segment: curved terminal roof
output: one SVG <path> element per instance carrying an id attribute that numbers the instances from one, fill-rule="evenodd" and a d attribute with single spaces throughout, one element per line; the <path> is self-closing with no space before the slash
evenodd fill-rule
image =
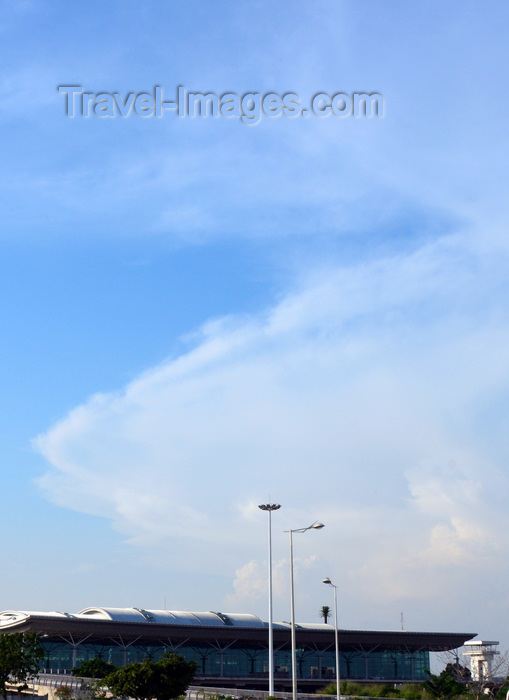
<path id="1" fill-rule="evenodd" d="M 50 612 L 18 611 L 5 610 L 7 611 L 0 612 L 0 628 L 18 625 L 23 622 L 35 616 L 39 618 L 56 619 L 75 619 L 76 616 L 68 613 L 56 612 L 58 611 Z"/>
<path id="2" fill-rule="evenodd" d="M 32 617 L 52 619 L 89 620 L 100 620 L 112 622 L 141 623 L 154 623 L 158 624 L 218 627 L 226 626 L 248 628 L 264 628 L 268 625 L 255 615 L 247 614 L 213 612 L 199 612 L 156 610 L 150 610 L 138 608 L 125 608 L 91 607 L 74 614 L 56 611 L 52 612 L 18 611 L 7 610 L 0 613 L 0 628 L 18 624 Z"/>
<path id="3" fill-rule="evenodd" d="M 70 639 L 74 645 L 77 640 L 100 643 L 104 638 L 117 640 L 118 644 L 134 643 L 142 639 L 166 643 L 170 637 L 174 644 L 187 643 L 191 639 L 197 643 L 234 645 L 242 647 L 257 645 L 264 649 L 267 642 L 267 623 L 254 615 L 212 611 L 204 612 L 192 612 L 127 608 L 91 607 L 74 614 L 57 611 L 49 612 L 15 611 L 7 610 L 0 613 L 0 633 L 15 631 L 35 631 L 50 639 Z M 431 651 L 441 651 L 461 646 L 476 635 L 471 633 L 456 633 L 356 630 L 340 629 L 338 634 L 342 649 L 358 649 L 395 648 L 409 650 L 427 649 Z M 334 626 L 321 623 L 299 624 L 296 628 L 300 644 L 326 649 L 333 643 L 335 630 Z M 280 648 L 290 648 L 290 624 L 286 622 L 274 623 L 274 639 Z"/>
<path id="4" fill-rule="evenodd" d="M 188 625 L 194 626 L 198 625 L 210 627 L 221 627 L 225 625 L 233 627 L 252 628 L 268 628 L 268 623 L 264 622 L 258 617 L 251 614 L 225 613 L 212 611 L 208 612 L 201 612 L 154 610 L 135 608 L 85 608 L 72 617 L 76 619 L 82 618 L 104 620 L 115 622 L 151 622 L 159 624 Z M 300 629 L 331 629 L 331 626 L 318 623 L 301 623 L 295 626 Z M 274 628 L 285 629 L 290 628 L 290 623 L 286 622 L 273 623 Z"/>
<path id="5" fill-rule="evenodd" d="M 257 616 L 247 614 L 235 614 L 216 612 L 193 612 L 158 610 L 149 610 L 137 608 L 86 608 L 73 617 L 78 618 L 105 620 L 116 622 L 151 622 L 159 624 L 217 626 L 231 626 L 263 628 L 267 625 Z"/>

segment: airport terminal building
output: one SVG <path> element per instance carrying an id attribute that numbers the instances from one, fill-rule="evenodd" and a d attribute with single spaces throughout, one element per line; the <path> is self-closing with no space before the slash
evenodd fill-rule
<path id="1" fill-rule="evenodd" d="M 85 608 L 80 613 L 8 611 L 0 612 L 0 634 L 34 631 L 41 635 L 45 656 L 41 671 L 64 674 L 88 659 L 99 657 L 118 666 L 149 657 L 156 660 L 165 652 L 171 651 L 197 663 L 196 684 L 211 687 L 228 687 L 266 689 L 268 681 L 268 623 L 251 614 L 229 614 L 218 612 L 185 612 L 131 608 L 97 608 Z M 420 681 L 426 678 L 424 671 L 430 666 L 429 652 L 457 649 L 476 634 L 393 631 L 339 630 L 340 672 L 342 679 L 400 681 Z M 335 679 L 335 628 L 329 624 L 297 624 L 296 629 L 298 686 L 304 692 L 317 690 Z M 280 622 L 273 625 L 275 680 L 275 691 L 288 691 L 291 687 L 291 631 L 289 623 Z"/>

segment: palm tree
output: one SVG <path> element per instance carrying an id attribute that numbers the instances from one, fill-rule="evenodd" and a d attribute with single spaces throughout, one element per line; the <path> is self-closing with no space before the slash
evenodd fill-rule
<path id="1" fill-rule="evenodd" d="M 320 617 L 323 617 L 325 625 L 326 624 L 328 623 L 328 619 L 331 614 L 331 610 L 329 606 L 325 605 L 321 607 L 320 612 Z"/>

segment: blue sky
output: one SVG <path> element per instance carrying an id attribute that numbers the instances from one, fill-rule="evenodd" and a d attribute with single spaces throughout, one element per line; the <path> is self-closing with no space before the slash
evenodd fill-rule
<path id="1" fill-rule="evenodd" d="M 284 505 L 274 516 L 275 618 L 289 619 L 287 535 L 282 532 L 321 519 L 327 527 L 296 540 L 297 618 L 313 623 L 331 596 L 320 581 L 327 575 L 340 586 L 342 627 L 398 629 L 402 611 L 407 629 L 469 631 L 509 644 L 507 464 L 509 405 L 507 38 L 509 11 L 505 2 L 244 2 L 54 2 L 23 0 L 0 3 L 2 51 L 0 238 L 1 341 L 2 549 L 7 565 L 0 581 L 1 608 L 77 611 L 90 605 L 248 612 L 266 617 L 266 517 L 256 506 L 271 499 Z M 306 105 L 315 93 L 378 92 L 385 98 L 383 118 L 262 118 L 255 126 L 225 118 L 66 117 L 60 85 L 79 85 L 92 93 L 150 92 L 159 84 L 171 100 L 180 84 L 190 92 L 296 93 Z"/>

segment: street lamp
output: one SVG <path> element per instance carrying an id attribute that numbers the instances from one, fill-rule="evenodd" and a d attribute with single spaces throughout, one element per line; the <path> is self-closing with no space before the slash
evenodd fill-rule
<path id="1" fill-rule="evenodd" d="M 269 695 L 274 697 L 274 659 L 273 636 L 273 623 L 272 600 L 272 554 L 271 531 L 271 517 L 272 511 L 278 510 L 281 506 L 278 504 L 263 504 L 258 506 L 262 510 L 268 512 L 268 577 L 269 599 L 269 678 Z"/>
<path id="2" fill-rule="evenodd" d="M 312 529 L 318 530 L 324 527 L 323 523 L 316 521 L 311 525 L 304 528 L 290 530 L 284 532 L 289 532 L 290 538 L 290 577 L 291 599 L 291 645 L 292 667 L 292 700 L 297 700 L 297 680 L 296 657 L 296 644 L 295 621 L 294 587 L 293 545 L 293 533 L 302 533 Z"/>
<path id="3" fill-rule="evenodd" d="M 329 577 L 328 577 L 323 580 L 324 584 L 331 586 L 334 590 L 334 608 L 335 630 L 335 645 L 336 667 L 336 680 L 337 690 L 336 694 L 337 700 L 340 700 L 340 663 L 339 654 L 338 631 L 337 608 L 337 586 L 333 584 Z"/>

